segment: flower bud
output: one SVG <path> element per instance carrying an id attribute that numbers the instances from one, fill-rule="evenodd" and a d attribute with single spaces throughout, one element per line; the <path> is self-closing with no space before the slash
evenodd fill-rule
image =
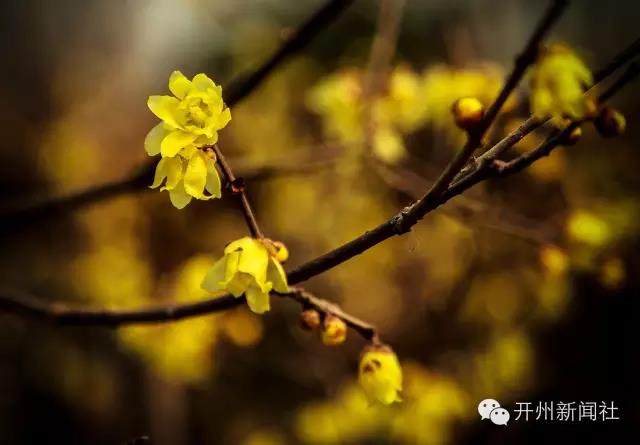
<path id="1" fill-rule="evenodd" d="M 317 329 L 320 325 L 321 321 L 320 314 L 314 309 L 307 309 L 302 311 L 300 317 L 300 323 L 302 328 L 308 330 L 313 330 Z"/>
<path id="2" fill-rule="evenodd" d="M 484 115 L 484 106 L 476 97 L 464 97 L 455 101 L 452 106 L 452 111 L 456 125 L 460 128 L 467 131 L 471 130 L 479 125 Z"/>
<path id="3" fill-rule="evenodd" d="M 344 342 L 347 334 L 347 326 L 343 320 L 335 316 L 328 314 L 325 318 L 321 338 L 324 345 L 331 346 L 335 346 Z"/>
<path id="4" fill-rule="evenodd" d="M 603 137 L 609 137 L 618 136 L 625 132 L 626 124 L 626 120 L 623 114 L 613 108 L 607 106 L 602 108 L 595 120 L 594 123 L 597 130 Z"/>
<path id="5" fill-rule="evenodd" d="M 276 249 L 276 253 L 275 258 L 281 263 L 282 263 L 286 262 L 289 257 L 289 252 L 286 246 L 282 242 L 278 241 L 274 241 L 273 244 Z"/>

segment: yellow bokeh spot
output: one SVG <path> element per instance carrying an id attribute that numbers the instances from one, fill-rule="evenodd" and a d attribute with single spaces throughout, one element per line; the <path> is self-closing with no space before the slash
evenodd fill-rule
<path id="1" fill-rule="evenodd" d="M 240 347 L 250 347 L 255 345 L 262 339 L 263 333 L 263 325 L 261 319 L 243 308 L 238 309 L 228 312 L 224 317 L 223 325 L 224 333 L 231 342 Z"/>
<path id="2" fill-rule="evenodd" d="M 566 228 L 568 236 L 573 240 L 578 242 L 583 243 L 596 247 L 602 246 L 608 243 L 612 237 L 611 229 L 607 222 L 595 214 L 585 210 L 577 210 L 570 215 L 567 224 Z"/>

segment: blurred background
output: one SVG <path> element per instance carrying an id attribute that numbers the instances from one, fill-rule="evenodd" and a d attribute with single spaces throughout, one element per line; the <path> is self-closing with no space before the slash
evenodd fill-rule
<path id="1" fill-rule="evenodd" d="M 516 177 L 485 182 L 429 215 L 408 234 L 390 240 L 304 284 L 305 288 L 379 327 L 383 339 L 394 347 L 404 367 L 404 402 L 388 407 L 368 406 L 356 384 L 358 357 L 364 341 L 351 331 L 345 345 L 331 349 L 298 327 L 299 306 L 287 300 L 273 300 L 271 312 L 259 318 L 244 308 L 164 325 L 118 328 L 58 327 L 0 314 L 0 443 L 124 444 L 147 435 L 153 444 L 474 444 L 608 439 L 636 430 L 640 420 L 637 331 L 639 275 L 639 92 L 637 83 L 626 88 L 610 102 L 627 116 L 627 132 L 620 138 L 604 139 L 588 124 L 578 145 L 560 149 Z M 459 96 L 476 95 L 489 104 L 548 2 L 517 0 L 390 0 L 379 21 L 379 0 L 357 0 L 345 13 L 232 111 L 233 121 L 221 133 L 221 146 L 238 175 L 245 176 L 263 231 L 290 247 L 288 269 L 329 250 L 384 221 L 426 189 L 459 146 L 461 138 L 449 115 L 450 104 Z M 168 75 L 177 68 L 190 77 L 202 71 L 222 85 L 265 60 L 294 29 L 324 3 L 319 0 L 92 0 L 9 0 L 0 5 L 2 68 L 0 72 L 0 211 L 126 177 L 147 160 L 142 140 L 157 120 L 145 107 L 148 95 L 167 94 Z M 157 303 L 208 298 L 198 284 L 227 242 L 247 233 L 233 200 L 199 201 L 178 212 L 164 193 L 139 189 L 60 215 L 50 215 L 0 234 L 0 285 L 33 293 L 43 300 L 85 306 L 135 308 Z M 575 1 L 553 30 L 550 40 L 570 44 L 595 71 L 637 37 L 638 6 L 629 2 Z M 517 401 L 614 401 L 620 421 L 513 421 Z M 490 134 L 495 141 L 527 117 L 527 81 L 523 82 Z M 508 428 L 479 421 L 477 402 L 491 396 L 513 412 Z M 515 153 L 537 146 L 545 129 L 516 145 Z"/>

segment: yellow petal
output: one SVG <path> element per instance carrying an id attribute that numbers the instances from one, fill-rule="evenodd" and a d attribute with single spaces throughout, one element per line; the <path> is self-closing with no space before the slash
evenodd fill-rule
<path id="1" fill-rule="evenodd" d="M 210 88 L 215 89 L 216 85 L 207 75 L 203 73 L 198 73 L 200 74 L 195 75 L 192 82 L 194 87 L 201 91 L 206 91 Z"/>
<path id="2" fill-rule="evenodd" d="M 270 256 L 267 274 L 267 280 L 272 283 L 272 287 L 275 291 L 284 293 L 289 291 L 287 281 L 286 274 L 281 264 L 274 258 Z"/>
<path id="3" fill-rule="evenodd" d="M 205 188 L 213 197 L 218 198 L 222 197 L 221 186 L 221 180 L 218 172 L 215 166 L 215 161 L 208 159 L 207 162 L 207 175 Z"/>
<path id="4" fill-rule="evenodd" d="M 158 117 L 166 123 L 174 128 L 179 128 L 178 119 L 179 114 L 178 110 L 179 100 L 171 96 L 150 96 L 147 103 L 150 110 Z"/>
<path id="5" fill-rule="evenodd" d="M 179 153 L 181 149 L 189 145 L 193 142 L 196 137 L 196 135 L 179 130 L 174 130 L 167 135 L 161 142 L 161 153 L 163 157 L 171 157 L 175 156 Z"/>
<path id="6" fill-rule="evenodd" d="M 229 108 L 226 108 L 218 115 L 216 121 L 215 126 L 216 130 L 219 130 L 223 128 L 229 123 L 231 119 L 231 115 L 230 110 Z"/>
<path id="7" fill-rule="evenodd" d="M 187 193 L 196 198 L 203 198 L 203 192 L 206 184 L 208 172 L 207 170 L 206 155 L 200 151 L 199 151 L 191 157 L 188 163 L 184 177 L 184 186 Z"/>
<path id="8" fill-rule="evenodd" d="M 170 201 L 176 208 L 181 209 L 183 208 L 191 201 L 192 197 L 185 192 L 182 182 L 179 182 L 177 186 L 173 189 L 169 191 Z"/>
<path id="9" fill-rule="evenodd" d="M 201 288 L 210 292 L 215 292 L 223 289 L 224 282 L 225 276 L 227 256 L 224 256 L 216 262 L 208 271 L 203 280 L 201 284 Z"/>
<path id="10" fill-rule="evenodd" d="M 145 150 L 149 156 L 154 156 L 160 153 L 161 147 L 161 142 L 166 135 L 166 131 L 164 127 L 163 123 L 159 123 L 159 124 L 153 127 L 148 133 L 145 139 L 144 144 Z"/>
<path id="11" fill-rule="evenodd" d="M 179 71 L 175 70 L 171 75 L 169 79 L 169 89 L 177 98 L 182 99 L 192 87 L 192 83 Z"/>
<path id="12" fill-rule="evenodd" d="M 161 158 L 156 167 L 155 173 L 154 180 L 150 188 L 157 188 L 167 176 L 167 161 L 171 158 Z"/>
<path id="13" fill-rule="evenodd" d="M 258 314 L 262 314 L 270 309 L 269 292 L 263 292 L 260 288 L 255 286 L 252 286 L 247 289 L 246 294 L 247 303 L 251 311 Z"/>
<path id="14" fill-rule="evenodd" d="M 167 180 L 164 187 L 160 190 L 171 190 L 175 189 L 180 182 L 183 177 L 184 164 L 183 160 L 179 157 L 175 157 L 173 158 L 163 158 L 163 160 L 166 160 L 166 174 Z"/>
<path id="15" fill-rule="evenodd" d="M 239 297 L 245 293 L 251 286 L 257 286 L 255 279 L 251 275 L 241 272 L 237 272 L 231 279 L 225 283 L 225 289 L 234 295 L 234 296 Z"/>
<path id="16" fill-rule="evenodd" d="M 268 252 L 265 246 L 258 241 L 252 239 L 253 242 L 244 244 L 238 265 L 238 270 L 254 277 L 259 286 L 261 286 L 264 291 L 266 287 L 266 280 L 269 256 Z"/>

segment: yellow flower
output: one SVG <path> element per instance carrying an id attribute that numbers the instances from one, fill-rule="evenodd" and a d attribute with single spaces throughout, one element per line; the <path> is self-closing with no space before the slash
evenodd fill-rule
<path id="1" fill-rule="evenodd" d="M 591 72 L 577 55 L 566 46 L 561 44 L 556 44 L 542 51 L 533 69 L 531 80 L 531 103 L 532 113 L 539 118 L 551 117 L 558 123 L 564 118 L 579 119 L 583 118 L 588 110 L 587 102 L 588 100 L 584 94 L 586 89 L 593 83 L 593 77 Z"/>
<path id="2" fill-rule="evenodd" d="M 218 131 L 226 126 L 231 118 L 230 110 L 224 104 L 220 87 L 204 74 L 198 74 L 189 81 L 180 71 L 174 71 L 169 80 L 169 89 L 175 96 L 149 96 L 148 105 L 151 111 L 163 121 L 148 132 L 144 143 L 147 154 L 153 156 L 160 154 L 162 158 L 157 167 L 152 189 L 158 187 L 166 180 L 165 186 L 160 190 L 168 190 L 173 204 L 178 208 L 182 208 L 190 202 L 191 198 L 208 199 L 221 196 L 219 175 L 215 167 L 215 158 L 200 150 L 216 143 L 218 139 Z M 205 189 L 210 195 L 204 194 Z"/>
<path id="3" fill-rule="evenodd" d="M 320 115 L 323 120 L 324 131 L 331 137 L 336 138 L 342 142 L 347 143 L 361 142 L 363 138 L 362 105 L 362 89 L 361 85 L 362 77 L 361 72 L 354 70 L 349 70 L 333 74 L 324 79 L 311 89 L 307 96 L 307 106 L 314 112 Z"/>
<path id="4" fill-rule="evenodd" d="M 165 185 L 160 189 L 169 191 L 170 199 L 173 205 L 179 209 L 183 208 L 194 198 L 204 200 L 221 197 L 221 181 L 215 166 L 215 155 L 194 149 L 189 158 L 185 158 L 181 155 L 173 157 L 163 157 L 156 167 L 155 177 L 151 188 L 158 188 L 164 181 Z M 208 195 L 203 194 L 206 189 Z"/>
<path id="5" fill-rule="evenodd" d="M 272 289 L 278 292 L 288 292 L 288 287 L 286 275 L 280 263 L 261 240 L 248 237 L 244 237 L 229 244 L 224 250 L 224 256 L 216 262 L 206 275 L 201 285 L 203 289 L 211 292 L 226 291 L 237 297 L 245 295 L 250 309 L 256 313 L 264 313 L 270 309 L 269 293 Z"/>
<path id="6" fill-rule="evenodd" d="M 402 371 L 398 360 L 394 352 L 387 346 L 371 346 L 364 351 L 359 364 L 359 383 L 370 403 L 377 402 L 388 405 L 392 403 L 401 401 L 399 393 L 402 389 Z"/>

